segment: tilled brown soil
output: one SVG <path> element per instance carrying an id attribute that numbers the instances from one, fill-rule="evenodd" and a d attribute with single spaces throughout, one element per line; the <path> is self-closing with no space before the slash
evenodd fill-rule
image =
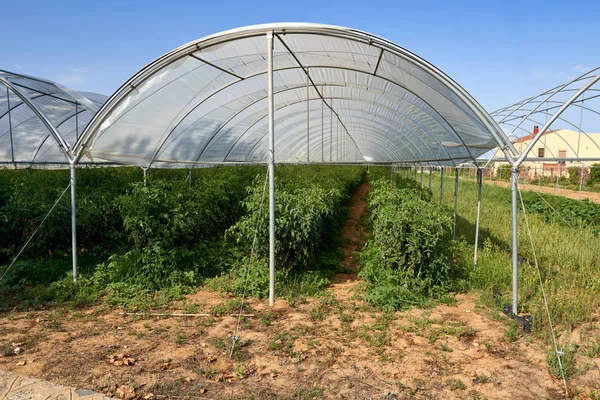
<path id="1" fill-rule="evenodd" d="M 580 192 L 575 190 L 558 188 L 558 193 L 554 187 L 540 186 L 526 182 L 524 184 L 519 180 L 519 187 L 523 190 L 528 191 L 532 191 L 565 197 L 576 200 L 588 199 L 589 200 L 596 203 L 600 203 L 600 193 L 584 191 Z M 506 181 L 498 181 L 494 180 L 492 181 L 486 180 L 484 183 L 497 185 L 503 187 L 510 187 L 510 182 Z"/>
<path id="2" fill-rule="evenodd" d="M 237 319 L 231 316 L 186 318 L 150 317 L 139 319 L 121 315 L 118 310 L 88 310 L 81 312 L 68 311 L 58 317 L 48 312 L 18 313 L 3 316 L 0 323 L 2 345 L 18 345 L 22 350 L 21 355 L 0 357 L 0 368 L 66 385 L 88 388 L 117 396 L 121 393 L 133 393 L 136 398 L 286 398 L 387 399 L 432 398 L 457 399 L 468 398 L 517 399 L 563 398 L 562 384 L 548 373 L 545 347 L 531 336 L 521 334 L 516 342 L 509 342 L 506 335 L 507 323 L 504 316 L 478 306 L 474 295 L 458 296 L 456 306 L 441 305 L 429 310 L 416 309 L 392 314 L 384 314 L 348 296 L 356 282 L 346 281 L 331 285 L 331 297 L 316 298 L 292 308 L 286 301 L 278 301 L 271 311 L 265 301 L 250 301 L 256 317 L 243 322 L 238 347 L 230 358 L 231 338 Z M 572 384 L 588 392 L 600 390 L 600 376 L 597 366 L 573 379 Z M 218 294 L 203 290 L 188 298 L 206 310 L 227 300 Z M 114 360 L 122 360 L 124 356 L 133 360 L 130 365 L 115 365 Z"/>

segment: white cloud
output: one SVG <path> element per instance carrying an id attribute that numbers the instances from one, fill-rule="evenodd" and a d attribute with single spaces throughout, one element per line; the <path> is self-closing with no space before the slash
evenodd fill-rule
<path id="1" fill-rule="evenodd" d="M 573 73 L 566 73 L 561 71 L 543 70 L 532 70 L 531 72 L 536 80 L 551 80 L 557 82 L 561 82 L 573 79 L 574 78 Z"/>
<path id="2" fill-rule="evenodd" d="M 60 74 L 56 79 L 57 82 L 68 87 L 75 86 L 79 86 L 87 80 L 87 71 L 83 69 L 75 67 L 70 67 L 67 72 Z"/>
<path id="3" fill-rule="evenodd" d="M 579 64 L 573 67 L 573 71 L 579 74 L 582 74 L 587 72 L 591 70 L 591 68 Z"/>

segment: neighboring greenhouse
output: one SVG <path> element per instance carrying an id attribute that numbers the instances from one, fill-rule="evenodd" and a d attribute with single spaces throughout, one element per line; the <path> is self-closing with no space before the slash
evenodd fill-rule
<path id="1" fill-rule="evenodd" d="M 32 165 L 67 164 L 72 160 L 71 149 L 99 107 L 106 101 L 107 97 L 99 94 L 76 92 L 54 82 L 10 72 L 0 70 L 0 152 L 0 165 L 16 167 L 27 167 Z"/>

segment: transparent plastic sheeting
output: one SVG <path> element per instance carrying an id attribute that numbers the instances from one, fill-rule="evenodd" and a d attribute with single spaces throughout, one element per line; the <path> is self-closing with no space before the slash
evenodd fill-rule
<path id="1" fill-rule="evenodd" d="M 67 145 L 71 149 L 94 115 L 106 100 L 107 96 L 91 93 L 81 93 L 69 90 L 56 83 L 32 77 L 25 76 L 0 70 L 0 166 L 26 166 L 38 164 L 47 164 L 68 163 L 68 159 L 50 129 L 35 111 L 36 110 L 46 118 L 49 124 Z"/>
<path id="2" fill-rule="evenodd" d="M 104 105 L 79 141 L 76 150 L 82 161 L 106 162 L 145 166 L 156 165 L 184 165 L 208 163 L 258 163 L 268 161 L 267 32 L 273 32 L 275 151 L 275 162 L 431 162 L 451 164 L 473 159 L 500 144 L 494 137 L 505 136 L 490 116 L 462 89 L 437 69 L 411 53 L 375 36 L 345 28 L 310 24 L 274 24 L 242 28 L 217 34 L 185 45 L 154 61 L 125 83 Z"/>

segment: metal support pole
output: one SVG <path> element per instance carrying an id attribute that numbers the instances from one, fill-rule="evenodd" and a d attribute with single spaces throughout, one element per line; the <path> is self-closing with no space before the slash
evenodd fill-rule
<path id="1" fill-rule="evenodd" d="M 556 179 L 555 195 L 559 195 L 558 194 L 559 178 L 561 174 L 561 165 L 559 161 L 558 163 L 558 167 Z"/>
<path id="2" fill-rule="evenodd" d="M 331 98 L 330 127 L 330 142 L 329 140 L 330 148 L 330 156 L 329 160 L 331 163 L 333 159 L 332 154 L 333 156 L 333 97 Z"/>
<path id="3" fill-rule="evenodd" d="M 455 178 L 454 199 L 454 211 L 453 232 L 453 239 L 457 238 L 456 237 L 457 214 L 458 197 L 459 181 L 459 169 L 457 166 L 455 169 Z"/>
<path id="4" fill-rule="evenodd" d="M 11 107 L 10 100 L 9 89 L 8 87 L 6 88 L 7 98 L 8 115 L 9 133 L 11 149 L 11 160 L 13 163 L 15 162 L 14 153 L 13 135 L 12 128 Z M 14 165 L 16 170 L 16 162 Z"/>
<path id="5" fill-rule="evenodd" d="M 79 133 L 78 116 L 78 112 L 79 114 L 78 108 L 78 104 L 76 101 L 75 108 L 75 112 L 76 130 L 76 140 L 80 139 L 79 138 Z"/>
<path id="6" fill-rule="evenodd" d="M 71 214 L 72 236 L 72 266 L 73 280 L 74 284 L 77 284 L 77 244 L 76 221 L 76 177 L 75 164 L 71 162 L 70 167 L 70 174 L 71 196 Z"/>
<path id="7" fill-rule="evenodd" d="M 188 171 L 188 180 L 187 178 L 188 182 L 188 189 L 191 189 L 192 183 L 192 168 L 189 168 Z"/>
<path id="8" fill-rule="evenodd" d="M 582 162 L 580 176 L 579 189 L 578 200 L 581 200 L 582 188 L 583 184 L 584 172 L 584 165 Z"/>
<path id="9" fill-rule="evenodd" d="M 477 178 L 478 192 L 477 204 L 476 225 L 475 233 L 474 252 L 474 269 L 476 268 L 477 264 L 478 247 L 479 237 L 480 218 L 481 206 L 482 185 L 483 179 L 483 171 L 481 168 L 477 168 L 477 175 L 476 180 Z"/>
<path id="10" fill-rule="evenodd" d="M 421 167 L 420 170 L 420 186 L 423 187 L 423 167 Z"/>
<path id="11" fill-rule="evenodd" d="M 432 167 L 429 167 L 429 189 L 431 192 L 432 182 Z"/>
<path id="12" fill-rule="evenodd" d="M 444 167 L 441 167 L 440 184 L 440 206 L 442 206 L 443 194 L 443 187 L 444 171 Z"/>
<path id="13" fill-rule="evenodd" d="M 269 163 L 268 167 L 269 175 L 269 271 L 270 275 L 269 294 L 269 305 L 273 306 L 275 299 L 275 183 L 274 179 L 275 167 L 274 130 L 274 101 L 273 78 L 273 32 L 268 32 L 266 36 L 268 49 L 267 53 L 268 79 L 268 101 L 269 123 Z"/>
<path id="14" fill-rule="evenodd" d="M 321 129 L 321 161 L 324 162 L 324 102 L 325 104 L 324 97 L 324 86 L 322 86 L 322 94 L 323 98 L 321 102 L 322 106 L 321 120 L 322 124 Z"/>
<path id="15" fill-rule="evenodd" d="M 307 143 L 307 162 L 311 163 L 310 162 L 310 136 L 309 138 L 310 132 L 310 100 L 310 96 L 309 75 L 309 71 L 307 67 L 306 72 L 306 77 L 307 99 L 307 113 L 306 117 L 307 131 L 306 135 Z"/>
<path id="16" fill-rule="evenodd" d="M 512 312 L 516 315 L 518 312 L 517 304 L 518 296 L 518 236 L 517 213 L 517 192 L 518 176 L 519 172 L 518 168 L 512 169 L 511 178 L 511 188 L 512 210 L 512 283 Z"/>
<path id="17" fill-rule="evenodd" d="M 147 185 L 147 171 L 148 167 L 142 167 L 143 173 L 143 184 L 145 188 Z"/>

